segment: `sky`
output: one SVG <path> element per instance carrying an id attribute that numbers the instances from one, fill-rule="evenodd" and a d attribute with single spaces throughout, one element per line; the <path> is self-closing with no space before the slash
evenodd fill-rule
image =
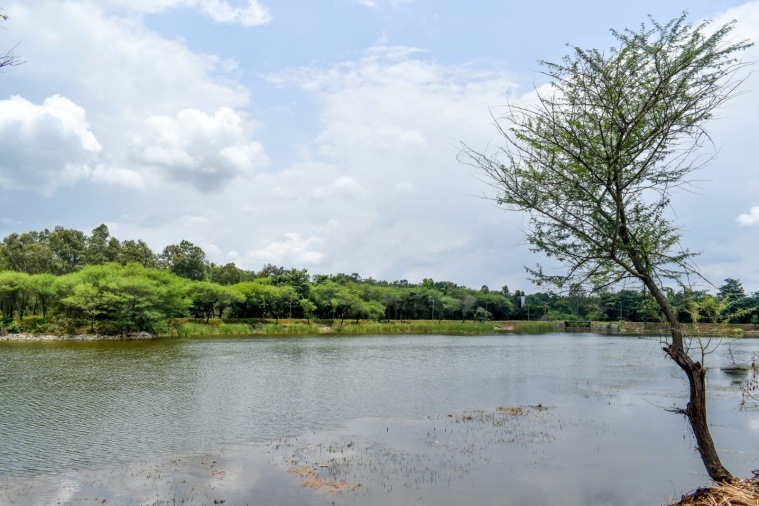
<path id="1" fill-rule="evenodd" d="M 687 10 L 691 20 L 711 19 L 718 24 L 737 19 L 734 37 L 759 42 L 759 1 L 639 0 L 635 2 L 577 1 L 311 0 L 0 0 L 0 9 L 9 17 L 0 30 L 0 53 L 11 48 L 22 64 L 0 70 L 0 236 L 60 226 L 89 232 L 103 222 L 117 239 L 144 239 L 155 252 L 186 239 L 203 248 L 210 261 L 256 270 L 268 263 L 318 274 L 352 273 L 384 280 L 444 280 L 470 287 L 536 291 L 523 268 L 544 261 L 523 243 L 527 217 L 500 209 L 488 197 L 493 193 L 472 168 L 456 160 L 462 142 L 478 150 L 500 143 L 490 113 L 510 100 L 519 101 L 544 82 L 538 60 L 557 61 L 568 52 L 567 45 L 603 49 L 614 42 L 608 29 L 636 28 L 650 16 L 665 22 Z M 696 265 L 717 286 L 727 277 L 740 279 L 748 292 L 759 291 L 759 168 L 756 155 L 759 78 L 755 69 L 742 86 L 745 92 L 721 109 L 708 128 L 717 149 L 713 162 L 696 174 L 697 184 L 675 195 L 672 208 L 686 247 L 702 252 Z M 746 61 L 759 61 L 759 48 L 742 53 Z"/>

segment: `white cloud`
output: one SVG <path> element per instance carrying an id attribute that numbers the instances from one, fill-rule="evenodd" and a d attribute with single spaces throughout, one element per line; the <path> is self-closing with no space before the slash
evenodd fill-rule
<path id="1" fill-rule="evenodd" d="M 748 214 L 740 214 L 736 219 L 740 226 L 750 226 L 759 225 L 759 206 L 752 206 Z"/>
<path id="2" fill-rule="evenodd" d="M 171 8 L 194 8 L 205 14 L 217 23 L 238 24 L 249 27 L 267 24 L 271 21 L 271 16 L 266 8 L 261 5 L 257 0 L 249 0 L 244 7 L 236 7 L 223 0 L 111 0 L 112 4 L 134 11 L 145 13 L 159 13 Z"/>
<path id="3" fill-rule="evenodd" d="M 249 197 L 264 214 L 256 224 L 267 228 L 265 216 L 272 217 L 283 211 L 294 217 L 301 238 L 313 231 L 321 239 L 322 267 L 328 272 L 359 272 L 390 279 L 407 276 L 412 280 L 420 273 L 440 279 L 458 279 L 470 275 L 474 265 L 489 265 L 494 278 L 501 279 L 503 252 L 515 239 L 494 233 L 505 220 L 514 219 L 471 195 L 481 193 L 481 184 L 456 159 L 458 139 L 485 145 L 494 133 L 489 108 L 504 101 L 504 91 L 513 84 L 504 73 L 480 72 L 470 67 L 444 66 L 428 59 L 424 52 L 408 47 L 373 47 L 359 60 L 338 64 L 326 69 L 308 68 L 270 77 L 278 84 L 296 83 L 322 103 L 321 130 L 316 137 L 315 155 L 304 152 L 311 160 L 319 155 L 327 162 L 317 165 L 312 162 L 278 175 L 267 175 L 267 181 L 257 180 L 257 187 L 275 190 L 286 182 L 290 194 L 279 202 L 261 201 L 257 191 Z M 339 181 L 344 189 L 364 189 L 351 201 L 332 197 Z M 485 261 L 473 259 L 481 244 L 491 245 Z M 311 201 L 297 201 L 305 188 L 310 188 Z M 398 198 L 400 192 L 413 192 L 414 198 Z M 517 260 L 512 270 L 521 273 L 523 264 Z M 339 229 L 327 224 L 339 222 Z M 258 254 L 272 251 L 258 248 Z"/>
<path id="4" fill-rule="evenodd" d="M 142 189 L 146 186 L 142 176 L 137 172 L 131 170 L 115 167 L 110 167 L 104 164 L 99 164 L 91 171 L 91 178 L 94 182 L 108 184 L 121 187 L 137 189 Z"/>
<path id="5" fill-rule="evenodd" d="M 353 197 L 360 196 L 366 193 L 366 190 L 356 180 L 349 176 L 340 176 L 327 186 L 321 186 L 313 189 L 310 194 L 312 198 L 321 199 L 331 198 L 337 196 L 344 196 Z"/>
<path id="6" fill-rule="evenodd" d="M 364 6 L 372 8 L 376 8 L 380 6 L 380 4 L 385 4 L 394 6 L 406 4 L 411 2 L 413 0 L 391 0 L 379 2 L 375 0 L 358 0 L 358 3 Z"/>
<path id="7" fill-rule="evenodd" d="M 247 7 L 233 7 L 226 2 L 218 0 L 206 0 L 197 2 L 199 8 L 216 22 L 223 23 L 235 23 L 250 27 L 270 23 L 271 17 L 267 10 L 255 0 L 249 0 Z"/>
<path id="8" fill-rule="evenodd" d="M 319 249 L 322 244 L 322 240 L 318 237 L 312 235 L 305 239 L 298 233 L 286 233 L 282 239 L 273 242 L 258 250 L 250 252 L 247 256 L 249 259 L 258 261 L 262 263 L 274 263 L 278 265 L 297 266 L 310 266 L 319 264 L 324 259 L 324 255 Z"/>
<path id="9" fill-rule="evenodd" d="M 238 111 L 249 103 L 248 90 L 225 74 L 233 64 L 216 56 L 194 53 L 180 40 L 166 40 L 135 20 L 113 16 L 89 2 L 55 2 L 40 0 L 21 6 L 17 4 L 9 7 L 9 13 L 24 40 L 24 57 L 27 61 L 4 77 L 4 85 L 16 89 L 65 95 L 87 113 L 88 130 L 97 133 L 97 142 L 101 147 L 96 162 L 81 153 L 72 159 L 59 153 L 54 158 L 69 163 L 67 172 L 58 171 L 58 177 L 46 177 L 46 191 L 51 192 L 59 182 L 87 177 L 88 170 L 80 170 L 88 161 L 102 166 L 91 171 L 92 181 L 136 189 L 152 188 L 161 183 L 160 173 L 175 179 L 184 178 L 198 186 L 207 181 L 209 191 L 227 180 L 249 172 L 268 163 L 262 145 L 250 138 L 251 122 Z M 200 103 L 209 114 L 194 109 Z"/>
<path id="10" fill-rule="evenodd" d="M 21 188 L 50 193 L 59 185 L 72 183 L 89 175 L 90 170 L 88 165 L 101 150 L 101 146 L 87 123 L 85 110 L 70 100 L 58 94 L 44 100 L 42 104 L 38 105 L 18 96 L 0 102 L 0 174 L 0 187 L 11 189 Z"/>
<path id="11" fill-rule="evenodd" d="M 269 161 L 261 144 L 249 141 L 244 128 L 242 119 L 230 108 L 221 108 L 212 116 L 195 109 L 186 109 L 179 112 L 176 117 L 154 115 L 147 118 L 140 133 L 132 142 L 131 159 L 137 163 L 151 165 L 164 170 L 169 177 L 181 181 L 188 180 L 201 191 L 215 190 L 224 182 L 239 176 L 251 174 L 255 169 L 268 165 Z"/>

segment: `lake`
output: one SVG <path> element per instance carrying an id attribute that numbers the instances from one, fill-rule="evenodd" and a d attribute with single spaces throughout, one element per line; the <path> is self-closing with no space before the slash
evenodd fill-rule
<path id="1" fill-rule="evenodd" d="M 664 409 L 686 406 L 687 383 L 681 371 L 663 355 L 661 339 L 573 333 L 539 335 L 310 337 L 296 338 L 208 338 L 113 342 L 0 343 L 0 503 L 35 504 L 57 503 L 158 504 L 328 504 L 660 504 L 708 482 L 685 419 Z M 734 361 L 750 364 L 759 340 L 726 341 L 707 357 L 711 430 L 727 469 L 747 478 L 759 465 L 759 401 L 751 401 L 741 410 L 740 377 L 720 370 Z"/>

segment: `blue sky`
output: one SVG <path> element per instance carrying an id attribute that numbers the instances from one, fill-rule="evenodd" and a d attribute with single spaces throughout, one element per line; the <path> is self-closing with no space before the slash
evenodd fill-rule
<path id="1" fill-rule="evenodd" d="M 553 2 L 390 0 L 256 1 L 212 0 L 9 0 L 1 4 L 9 18 L 0 34 L 0 48 L 12 48 L 24 63 L 0 75 L 0 235 L 61 226 L 89 231 L 104 222 L 118 239 L 145 239 L 155 251 L 186 238 L 202 247 L 212 261 L 256 270 L 266 263 L 307 269 L 312 273 L 354 273 L 386 280 L 435 278 L 465 285 L 532 289 L 522 267 L 539 261 L 522 242 L 525 217 L 504 212 L 480 197 L 489 189 L 456 160 L 459 140 L 478 148 L 499 142 L 488 111 L 541 85 L 538 60 L 557 60 L 567 52 L 566 44 L 602 48 L 612 43 L 609 28 L 637 27 L 650 14 L 665 21 L 687 10 L 692 19 L 739 20 L 735 36 L 759 41 L 759 2 L 721 1 Z M 704 252 L 697 262 L 704 274 L 718 285 L 726 277 L 739 278 L 750 292 L 759 290 L 759 175 L 753 149 L 756 142 L 757 76 L 752 74 L 744 85 L 745 93 L 726 106 L 709 128 L 719 151 L 692 191 L 678 194 L 672 204 L 687 247 Z M 744 54 L 746 60 L 759 60 L 755 47 Z"/>

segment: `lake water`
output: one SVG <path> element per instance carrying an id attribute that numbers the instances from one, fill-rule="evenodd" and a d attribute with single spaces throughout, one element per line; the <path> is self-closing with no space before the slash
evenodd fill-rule
<path id="1" fill-rule="evenodd" d="M 204 503 L 218 498 L 228 504 L 660 504 L 708 482 L 685 420 L 663 408 L 686 405 L 687 384 L 682 373 L 662 353 L 660 338 L 560 333 L 543 335 L 310 337 L 300 338 L 222 338 L 118 342 L 0 343 L 0 503 L 43 504 L 50 502 L 128 504 Z M 751 401 L 741 410 L 740 378 L 718 369 L 735 361 L 749 364 L 759 341 L 747 339 L 724 344 L 708 357 L 712 432 L 726 467 L 738 476 L 749 476 L 759 465 L 759 402 Z M 337 494 L 326 487 L 302 487 L 298 470 L 311 467 L 328 480 L 357 485 Z"/>

